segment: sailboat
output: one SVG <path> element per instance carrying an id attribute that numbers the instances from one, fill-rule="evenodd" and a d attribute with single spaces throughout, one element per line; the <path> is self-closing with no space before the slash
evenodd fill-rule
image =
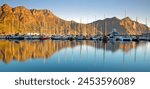
<path id="1" fill-rule="evenodd" d="M 65 34 L 63 39 L 66 40 L 70 40 L 70 41 L 74 40 L 74 35 L 70 34 L 71 35 L 67 35 L 66 25 L 65 24 L 64 34 Z M 72 26 L 72 22 L 71 20 L 71 24 Z M 69 28 L 70 29 L 71 29 L 70 25 Z"/>
<path id="2" fill-rule="evenodd" d="M 128 35 L 128 33 L 125 34 L 119 37 L 119 40 L 122 41 L 132 41 L 132 37 Z M 125 12 L 125 19 L 127 17 L 126 13 L 126 9 Z"/>
<path id="3" fill-rule="evenodd" d="M 97 23 L 94 23 L 94 26 L 91 26 L 95 29 L 93 29 L 95 32 L 95 36 L 91 39 L 95 40 L 93 41 L 100 40 L 100 36 L 97 35 L 97 28 L 96 30 L 97 26 Z M 96 20 L 96 15 L 95 17 L 95 22 Z"/>
<path id="4" fill-rule="evenodd" d="M 86 34 L 89 32 L 87 32 L 88 26 L 88 21 L 87 19 L 87 23 L 85 28 L 86 28 L 85 32 L 86 30 L 85 40 L 92 40 L 92 36 L 91 38 L 90 34 Z"/>
<path id="5" fill-rule="evenodd" d="M 41 34 L 39 39 L 41 40 L 45 40 L 49 39 L 49 37 L 43 34 Z M 42 27 L 43 29 L 41 30 L 48 30 L 46 28 L 46 24 L 45 17 L 44 15 L 44 21 Z"/>
<path id="6" fill-rule="evenodd" d="M 76 36 L 76 40 L 83 40 L 84 38 L 82 34 L 81 26 L 82 28 L 81 23 L 81 18 L 80 20 L 80 34 Z"/>
<path id="7" fill-rule="evenodd" d="M 148 28 L 144 29 L 147 31 L 143 32 L 141 36 L 140 35 L 140 40 L 144 41 L 148 41 L 149 40 L 148 35 Z M 147 25 L 147 19 L 146 17 L 145 21 L 146 27 Z"/>
<path id="8" fill-rule="evenodd" d="M 136 32 L 136 36 L 133 37 L 132 41 L 140 42 L 138 41 L 140 41 L 139 37 L 137 33 L 137 30 Z M 136 22 L 135 21 L 134 24 L 134 28 L 137 29 L 136 23 L 139 21 L 138 20 L 136 17 Z"/>
<path id="9" fill-rule="evenodd" d="M 107 43 L 108 39 L 108 37 L 106 35 L 107 25 L 106 27 L 107 24 L 105 20 L 106 20 L 105 18 L 104 20 L 104 28 L 103 37 L 102 41 L 105 43 Z M 104 14 L 104 19 L 105 17 L 105 16 Z"/>
<path id="10" fill-rule="evenodd" d="M 119 38 L 120 41 L 132 41 L 132 37 L 127 34 L 125 35 L 124 35 L 120 37 Z"/>
<path id="11" fill-rule="evenodd" d="M 55 35 L 52 35 L 51 38 L 53 40 L 62 40 L 63 38 L 63 36 L 59 35 L 57 35 L 56 28 L 55 26 L 54 31 L 55 29 Z M 58 26 L 57 27 L 58 29 Z"/>
<path id="12" fill-rule="evenodd" d="M 147 28 L 146 31 L 147 32 L 146 35 L 146 41 L 149 41 L 150 37 L 149 39 L 149 28 Z M 147 17 L 145 20 L 145 21 L 147 27 Z"/>

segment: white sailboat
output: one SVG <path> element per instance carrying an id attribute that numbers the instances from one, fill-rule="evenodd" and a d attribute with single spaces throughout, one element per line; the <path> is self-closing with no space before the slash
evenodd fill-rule
<path id="1" fill-rule="evenodd" d="M 140 40 L 144 41 L 148 41 L 149 39 L 148 33 L 149 35 L 148 31 L 148 27 L 147 29 L 146 27 L 145 32 L 142 33 L 142 36 L 140 36 Z M 145 24 L 147 27 L 147 17 L 145 20 Z"/>
<path id="2" fill-rule="evenodd" d="M 83 40 L 84 38 L 82 34 L 82 29 L 81 22 L 81 18 L 80 20 L 80 34 L 76 36 L 76 40 Z"/>
<path id="3" fill-rule="evenodd" d="M 107 22 L 105 21 L 106 19 L 104 19 L 104 29 L 102 41 L 105 43 L 108 41 L 108 38 L 106 34 L 107 32 Z M 105 14 L 104 17 L 105 18 Z"/>

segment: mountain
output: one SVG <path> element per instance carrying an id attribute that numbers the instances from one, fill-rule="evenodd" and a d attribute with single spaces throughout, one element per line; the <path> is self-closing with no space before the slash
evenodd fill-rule
<path id="1" fill-rule="evenodd" d="M 5 4 L 0 7 L 0 34 L 13 34 L 17 33 L 22 34 L 32 33 L 49 34 L 81 34 L 86 35 L 88 34 L 93 35 L 97 33 L 97 34 L 101 34 L 104 32 L 104 28 L 105 28 L 107 33 L 110 33 L 112 30 L 112 28 L 116 28 L 118 32 L 119 32 L 122 34 L 141 34 L 141 33 L 146 31 L 150 29 L 145 25 L 132 20 L 128 17 L 121 19 L 121 20 L 115 17 L 111 18 L 107 18 L 103 20 L 101 20 L 95 21 L 91 23 L 85 24 L 78 23 L 74 21 L 66 21 L 60 18 L 53 14 L 50 10 L 46 10 L 28 9 L 26 7 L 22 6 L 15 7 L 13 8 L 7 4 Z M 105 22 L 105 26 L 104 24 Z"/>
<path id="2" fill-rule="evenodd" d="M 98 30 L 101 30 L 103 33 L 105 28 L 106 29 L 106 33 L 110 33 L 114 27 L 115 28 L 116 28 L 117 31 L 122 34 L 128 34 L 132 35 L 141 34 L 145 32 L 149 31 L 149 27 L 136 21 L 131 20 L 129 17 L 128 17 L 121 19 L 121 20 L 115 17 L 111 18 L 108 18 L 103 20 L 99 20 L 94 22 L 93 23 L 97 25 L 97 28 L 102 28 Z"/>
<path id="3" fill-rule="evenodd" d="M 0 7 L 0 34 L 13 34 L 17 33 L 24 34 L 34 32 L 34 33 L 49 34 L 75 34 L 88 31 L 86 32 L 93 34 L 93 32 L 89 29 L 91 29 L 90 25 L 80 24 L 73 21 L 66 21 L 54 15 L 51 11 L 47 10 L 42 10 L 30 9 L 30 10 L 22 6 L 20 6 L 13 8 L 8 5 L 9 4 L 4 4 L 4 5 Z M 80 30 L 81 28 L 82 30 L 82 31 Z"/>

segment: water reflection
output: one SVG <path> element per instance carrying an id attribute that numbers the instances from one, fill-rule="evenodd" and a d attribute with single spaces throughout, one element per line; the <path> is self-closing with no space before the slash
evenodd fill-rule
<path id="1" fill-rule="evenodd" d="M 20 66 L 28 67 L 24 69 L 18 70 L 21 71 L 131 71 L 143 71 L 145 70 L 143 69 L 138 69 L 139 67 L 144 66 L 150 67 L 150 64 L 147 64 L 148 62 L 145 63 L 144 61 L 148 61 L 149 56 L 146 54 L 150 52 L 148 49 L 150 45 L 148 42 L 138 42 L 140 43 L 132 42 L 113 42 L 103 43 L 99 41 L 54 41 L 50 40 L 42 41 L 18 41 L 0 40 L 0 61 L 1 59 L 0 65 L 4 65 L 2 66 L 7 69 L 8 66 L 8 71 L 9 71 L 15 66 Z M 38 70 L 33 67 L 33 66 L 40 67 Z M 145 71 L 150 71 L 150 69 L 147 68 Z M 18 71 L 16 68 L 11 71 Z M 50 67 L 52 68 L 45 68 L 45 66 Z M 4 69 L 0 69 L 1 71 L 5 71 Z M 43 63 L 44 64 L 39 64 L 39 62 Z M 32 68 L 27 68 L 32 66 Z M 130 67 L 132 68 L 127 68 Z"/>

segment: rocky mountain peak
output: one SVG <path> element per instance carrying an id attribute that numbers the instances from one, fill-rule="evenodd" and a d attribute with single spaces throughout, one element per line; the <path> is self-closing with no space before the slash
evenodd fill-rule
<path id="1" fill-rule="evenodd" d="M 1 6 L 2 10 L 2 12 L 12 12 L 12 8 L 7 4 L 3 4 L 5 5 Z"/>
<path id="2" fill-rule="evenodd" d="M 131 21 L 131 18 L 130 17 L 126 17 L 121 20 L 130 21 Z"/>
<path id="3" fill-rule="evenodd" d="M 130 19 L 130 17 L 127 17 L 123 19 L 118 19 L 117 17 L 107 18 L 103 20 L 98 20 L 88 24 L 83 24 L 77 23 L 73 21 L 66 21 L 54 15 L 51 11 L 46 9 L 42 10 L 32 9 L 27 9 L 27 8 L 23 6 L 13 7 L 13 8 L 7 4 L 4 4 L 4 5 L 0 7 L 0 34 L 2 33 L 9 34 L 13 34 L 18 33 L 23 34 L 33 32 L 39 33 L 54 34 L 65 34 L 66 30 L 67 30 L 67 34 L 80 34 L 82 33 L 83 35 L 88 34 L 92 35 L 96 34 L 95 32 L 102 34 L 103 30 L 106 29 L 108 34 L 109 33 L 111 32 L 113 28 L 116 28 L 118 32 L 122 34 L 126 33 L 131 34 L 140 34 L 148 29 L 150 29 L 145 25 L 141 24 Z M 97 31 L 92 31 L 94 30 L 94 26 L 95 26 Z"/>
<path id="4" fill-rule="evenodd" d="M 117 18 L 117 17 L 113 17 L 110 19 L 115 20 L 121 20 Z"/>
<path id="5" fill-rule="evenodd" d="M 9 7 L 11 7 L 7 4 L 3 4 L 2 7 L 6 8 Z"/>

